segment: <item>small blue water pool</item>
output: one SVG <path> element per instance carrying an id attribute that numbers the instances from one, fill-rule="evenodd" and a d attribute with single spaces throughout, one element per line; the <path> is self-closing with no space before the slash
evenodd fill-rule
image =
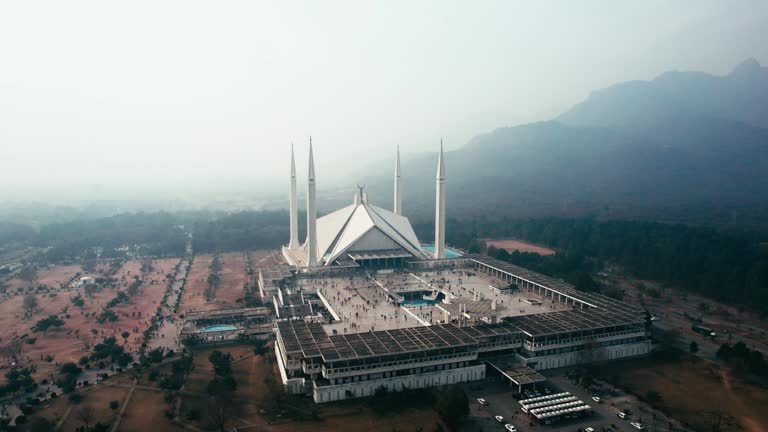
<path id="1" fill-rule="evenodd" d="M 435 300 L 408 300 L 400 303 L 400 305 L 405 306 L 417 307 L 420 306 L 431 306 L 439 302 Z"/>
<path id="2" fill-rule="evenodd" d="M 462 256 L 462 254 L 460 253 L 446 248 L 446 258 L 458 258 Z M 434 245 L 422 245 L 422 249 L 430 253 L 430 254 L 434 254 L 435 250 Z"/>
<path id="3" fill-rule="evenodd" d="M 232 325 L 216 325 L 214 326 L 207 327 L 205 328 L 200 330 L 199 333 L 208 333 L 213 332 L 228 331 L 237 330 L 237 327 Z"/>

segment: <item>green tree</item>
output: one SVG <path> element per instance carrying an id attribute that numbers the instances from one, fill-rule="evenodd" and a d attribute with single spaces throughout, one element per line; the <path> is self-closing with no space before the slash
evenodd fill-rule
<path id="1" fill-rule="evenodd" d="M 77 419 L 81 421 L 87 431 L 90 426 L 95 420 L 95 409 L 87 405 L 81 407 L 77 410 L 76 415 Z"/>
<path id="2" fill-rule="evenodd" d="M 697 342 L 695 341 L 691 341 L 689 347 L 689 351 L 691 354 L 695 354 L 699 351 L 699 347 Z"/>
<path id="3" fill-rule="evenodd" d="M 182 339 L 182 344 L 185 346 L 190 347 L 194 347 L 200 345 L 201 342 L 202 344 L 202 338 L 199 336 L 195 334 L 189 334 Z"/>
<path id="4" fill-rule="evenodd" d="M 18 427 L 15 429 L 20 432 L 49 432 L 54 430 L 55 426 L 52 422 L 42 417 L 30 417 L 26 424 L 16 426 Z"/>
<path id="5" fill-rule="evenodd" d="M 231 374 L 231 366 L 233 358 L 231 354 L 217 350 L 214 350 L 209 357 L 209 361 L 212 365 L 214 374 L 221 377 L 226 376 Z"/>
<path id="6" fill-rule="evenodd" d="M 38 303 L 37 298 L 34 294 L 26 294 L 23 299 L 23 306 L 25 310 L 28 314 L 32 314 L 36 311 L 38 307 Z"/>
<path id="7" fill-rule="evenodd" d="M 18 278 L 27 282 L 31 282 L 35 281 L 38 277 L 37 271 L 34 266 L 28 265 L 23 267 L 19 273 Z"/>
<path id="8" fill-rule="evenodd" d="M 439 414 L 447 426 L 453 430 L 460 430 L 463 422 L 469 413 L 469 398 L 461 387 L 454 385 L 442 390 L 438 396 L 436 407 Z"/>
<path id="9" fill-rule="evenodd" d="M 646 401 L 651 405 L 655 406 L 660 404 L 662 401 L 662 397 L 660 393 L 658 391 L 654 390 L 648 390 L 645 396 Z"/>
<path id="10" fill-rule="evenodd" d="M 49 328 L 54 327 L 60 327 L 64 325 L 64 321 L 59 318 L 55 315 L 51 315 L 48 317 L 40 320 L 33 325 L 32 330 L 35 332 L 46 332 Z"/>

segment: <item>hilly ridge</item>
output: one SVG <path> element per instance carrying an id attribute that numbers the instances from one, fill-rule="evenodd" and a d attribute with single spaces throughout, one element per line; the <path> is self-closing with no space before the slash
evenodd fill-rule
<path id="1" fill-rule="evenodd" d="M 768 69 L 749 59 L 735 68 L 731 74 L 721 77 L 695 72 L 668 72 L 651 81 L 632 81 L 593 92 L 589 98 L 553 120 L 499 129 L 476 137 L 460 149 L 446 154 L 448 182 L 448 211 L 457 216 L 494 213 L 523 217 L 544 215 L 613 217 L 702 222 L 753 224 L 765 215 L 768 187 Z M 407 188 L 406 207 L 414 216 L 428 217 L 432 211 L 433 185 L 425 183 L 423 173 L 434 171 L 435 158 L 431 155 L 414 159 L 404 164 Z M 419 177 L 408 178 L 408 173 L 420 173 Z"/>

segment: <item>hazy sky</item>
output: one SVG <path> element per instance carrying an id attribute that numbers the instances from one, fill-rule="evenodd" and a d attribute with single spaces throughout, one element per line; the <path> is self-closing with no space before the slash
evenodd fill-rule
<path id="1" fill-rule="evenodd" d="M 767 64 L 766 31 L 768 2 L 762 1 L 496 1 L 375 2 L 355 1 L 260 2 L 254 1 L 32 1 L 0 2 L 0 180 L 6 195 L 32 183 L 57 194 L 71 184 L 140 185 L 186 181 L 211 184 L 214 179 L 266 185 L 285 178 L 290 142 L 296 142 L 299 168 L 304 174 L 308 135 L 314 136 L 319 185 L 353 168 L 354 162 L 390 158 L 397 143 L 405 153 L 435 149 L 442 136 L 448 149 L 459 147 L 475 135 L 498 127 L 551 118 L 587 96 L 591 90 L 630 79 L 650 79 L 667 70 L 700 70 L 722 74 L 749 56 Z"/>

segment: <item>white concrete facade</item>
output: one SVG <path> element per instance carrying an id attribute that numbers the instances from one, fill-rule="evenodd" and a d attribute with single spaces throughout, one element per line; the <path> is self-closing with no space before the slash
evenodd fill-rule
<path id="1" fill-rule="evenodd" d="M 433 372 L 383 378 L 374 380 L 360 381 L 334 385 L 313 386 L 313 398 L 316 403 L 321 403 L 344 400 L 350 397 L 361 397 L 372 396 L 378 388 L 384 387 L 391 392 L 402 391 L 406 389 L 419 389 L 479 380 L 485 379 L 486 368 L 484 364 L 461 367 L 457 367 Z"/>
<path id="2" fill-rule="evenodd" d="M 298 217 L 297 194 L 297 187 L 296 170 L 293 144 L 291 148 L 290 189 L 290 204 L 289 208 L 290 214 L 290 238 L 288 248 L 294 250 L 300 246 L 298 238 Z"/>
<path id="3" fill-rule="evenodd" d="M 650 339 L 636 343 L 630 344 L 622 344 L 601 348 L 598 359 L 591 359 L 579 351 L 570 352 L 531 358 L 519 356 L 521 360 L 538 370 L 550 369 L 561 367 L 567 367 L 594 361 L 616 360 L 621 358 L 645 355 L 651 352 L 653 348 Z"/>
<path id="4" fill-rule="evenodd" d="M 402 215 L 402 183 L 401 176 L 400 163 L 399 144 L 397 148 L 396 163 L 394 179 L 394 195 L 393 212 L 397 215 Z"/>
<path id="5" fill-rule="evenodd" d="M 445 175 L 443 149 L 442 140 L 441 140 L 436 179 L 436 197 L 435 220 L 435 232 L 434 259 L 442 259 L 446 258 L 445 249 Z"/>
<path id="6" fill-rule="evenodd" d="M 310 137 L 309 156 L 309 163 L 307 191 L 307 239 L 305 245 L 307 252 L 307 267 L 318 266 L 317 246 L 316 199 L 316 194 L 315 173 L 313 157 L 312 143 Z"/>
<path id="7" fill-rule="evenodd" d="M 316 199 L 316 181 L 312 141 L 310 137 L 307 188 L 307 235 L 304 244 L 298 247 L 296 180 L 294 151 L 292 146 L 291 155 L 290 221 L 290 239 L 288 245 L 282 249 L 282 255 L 291 266 L 309 267 L 332 266 L 336 261 L 361 260 L 393 260 L 411 257 L 422 259 L 428 258 L 428 254 L 422 248 L 408 219 L 402 216 L 402 189 L 400 169 L 399 146 L 397 152 L 395 172 L 394 212 L 369 204 L 367 194 L 363 192 L 364 186 L 358 186 L 361 190 L 355 194 L 353 204 L 317 218 Z M 359 252 L 356 257 L 346 257 L 353 252 Z"/>

